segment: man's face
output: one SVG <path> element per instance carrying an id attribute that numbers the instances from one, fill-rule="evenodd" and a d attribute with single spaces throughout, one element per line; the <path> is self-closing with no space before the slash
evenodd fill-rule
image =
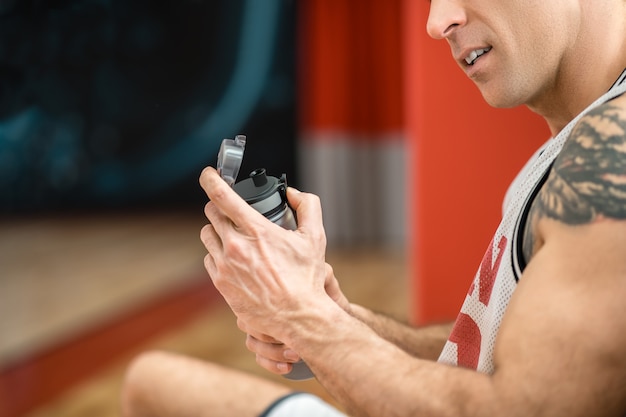
<path id="1" fill-rule="evenodd" d="M 474 81 L 489 104 L 498 107 L 510 107 L 522 104 L 531 104 L 549 96 L 551 89 L 556 88 L 555 80 L 562 66 L 568 59 L 568 47 L 574 40 L 580 18 L 578 2 L 571 0 L 432 0 L 427 28 L 429 35 L 436 39 L 447 39 L 454 59 L 470 79 Z"/>

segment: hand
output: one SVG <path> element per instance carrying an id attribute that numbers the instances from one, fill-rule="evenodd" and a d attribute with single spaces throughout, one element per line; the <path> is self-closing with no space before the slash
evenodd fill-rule
<path id="1" fill-rule="evenodd" d="M 247 334 L 246 341 L 246 348 L 256 355 L 256 361 L 260 366 L 273 373 L 283 375 L 291 372 L 293 363 L 297 362 L 301 359 L 298 354 L 281 342 L 268 335 L 257 333 L 246 325 L 242 320 L 238 319 L 237 324 L 240 330 Z M 326 264 L 326 273 L 325 288 L 328 295 L 339 305 L 346 311 L 350 313 L 351 305 L 340 289 L 332 268 L 329 264 Z"/>
<path id="2" fill-rule="evenodd" d="M 238 318 L 261 334 L 271 334 L 285 341 L 281 335 L 290 334 L 292 319 L 314 309 L 315 300 L 321 297 L 329 299 L 325 289 L 327 279 L 326 274 L 325 252 L 326 240 L 323 228 L 320 202 L 317 196 L 288 189 L 288 196 L 290 203 L 297 213 L 299 223 L 297 231 L 286 230 L 269 221 L 240 198 L 219 176 L 213 168 L 206 168 L 200 178 L 200 182 L 211 201 L 205 206 L 205 214 L 211 223 L 202 229 L 201 238 L 209 254 L 205 258 L 205 266 L 213 282 Z M 330 286 L 335 298 L 342 300 L 337 284 L 330 279 Z"/>
<path id="3" fill-rule="evenodd" d="M 265 369 L 273 373 L 280 375 L 288 374 L 292 369 L 292 364 L 300 360 L 299 355 L 284 344 L 270 336 L 258 333 L 246 326 L 244 322 L 238 319 L 237 324 L 240 330 L 247 334 L 245 343 L 248 350 L 256 354 L 256 362 Z"/>

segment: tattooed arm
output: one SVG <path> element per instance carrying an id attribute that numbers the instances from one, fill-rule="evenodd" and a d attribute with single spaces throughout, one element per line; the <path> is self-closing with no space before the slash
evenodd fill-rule
<path id="1" fill-rule="evenodd" d="M 532 391 L 532 401 L 543 409 L 553 396 L 575 399 L 571 410 L 598 407 L 593 415 L 602 415 L 609 410 L 618 411 L 621 416 L 626 412 L 624 389 L 626 385 L 626 316 L 623 309 L 626 296 L 626 96 L 622 96 L 592 111 L 581 119 L 563 148 L 531 209 L 524 240 L 524 255 L 529 262 L 502 326 L 496 359 L 513 358 L 520 361 L 541 361 L 541 357 L 552 358 L 545 369 L 520 368 L 520 379 L 533 380 L 533 372 L 544 371 L 543 379 L 553 382 L 545 392 Z M 536 339 L 520 339 L 520 334 L 550 335 Z M 517 339 L 521 343 L 516 347 L 507 341 Z"/>

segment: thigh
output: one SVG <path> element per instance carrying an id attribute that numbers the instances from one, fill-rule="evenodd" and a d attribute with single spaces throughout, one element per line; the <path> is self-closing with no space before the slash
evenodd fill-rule
<path id="1" fill-rule="evenodd" d="M 162 352 L 150 352 L 141 355 L 133 361 L 127 373 L 122 395 L 124 415 L 131 416 L 147 415 L 180 417 L 191 416 L 237 415 L 243 417 L 257 417 L 273 402 L 291 392 L 289 388 L 258 377 L 215 364 L 184 356 Z"/>

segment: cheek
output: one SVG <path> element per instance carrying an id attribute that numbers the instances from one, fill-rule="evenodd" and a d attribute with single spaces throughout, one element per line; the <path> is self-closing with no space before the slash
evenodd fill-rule
<path id="1" fill-rule="evenodd" d="M 563 46 L 562 41 L 557 35 L 551 34 L 545 36 L 537 35 L 542 32 L 535 32 L 532 27 L 518 31 L 505 38 L 499 59 L 500 65 L 498 72 L 497 83 L 491 87 L 492 93 L 488 98 L 485 90 L 485 99 L 492 105 L 498 107 L 512 107 L 525 104 L 550 83 L 561 60 Z"/>

